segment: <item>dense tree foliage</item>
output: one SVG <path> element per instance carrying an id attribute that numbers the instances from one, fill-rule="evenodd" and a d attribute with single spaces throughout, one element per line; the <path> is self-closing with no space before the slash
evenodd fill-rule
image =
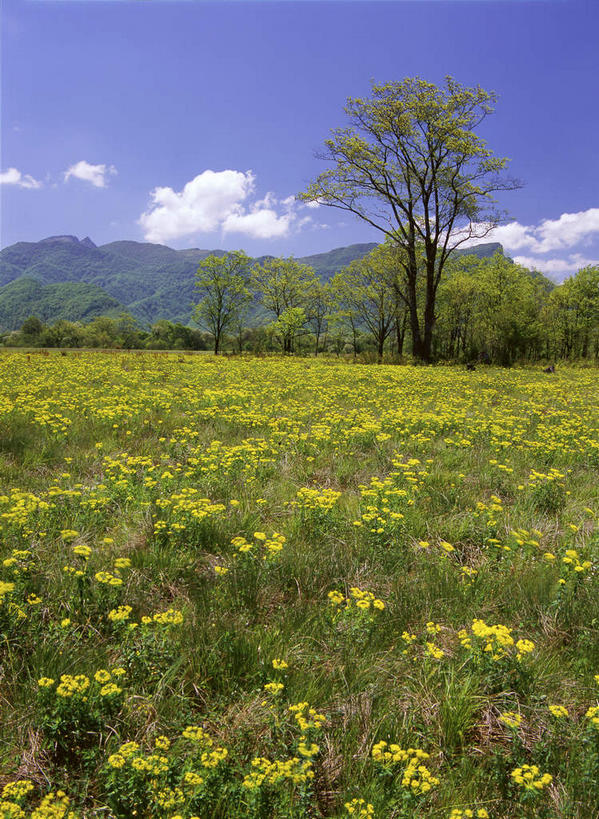
<path id="1" fill-rule="evenodd" d="M 221 256 L 211 255 L 200 263 L 196 278 L 196 286 L 202 297 L 196 307 L 194 316 L 198 324 L 208 330 L 214 339 L 214 354 L 218 355 L 223 334 L 237 324 L 251 298 L 249 287 L 249 280 L 251 260 L 243 251 L 237 251 Z"/>
<path id="2" fill-rule="evenodd" d="M 227 352 L 328 354 L 361 356 L 363 360 L 396 361 L 415 352 L 407 306 L 398 291 L 398 249 L 387 243 L 338 271 L 329 283 L 322 283 L 311 268 L 292 259 L 272 259 L 257 268 L 239 289 L 229 293 L 232 320 L 221 326 L 217 349 Z M 575 359 L 599 360 L 599 267 L 586 267 L 560 285 L 511 261 L 500 252 L 487 259 L 468 254 L 451 260 L 439 288 L 431 355 L 437 361 L 488 362 L 508 366 L 517 362 Z M 4 335 L 3 343 L 8 346 L 43 347 L 78 347 L 180 350 L 215 350 L 215 330 L 207 332 L 163 319 L 145 328 L 124 312 L 119 317 L 100 316 L 87 323 L 60 320 L 48 326 L 35 316 L 28 317 L 19 331 Z M 421 303 L 425 296 L 424 283 L 417 293 Z"/>
<path id="3" fill-rule="evenodd" d="M 293 353 L 297 337 L 303 334 L 308 320 L 309 309 L 317 295 L 319 283 L 313 268 L 292 258 L 270 258 L 254 267 L 252 273 L 253 285 L 264 309 L 274 316 L 274 320 L 270 326 L 271 333 L 281 346 L 283 353 Z"/>
<path id="4" fill-rule="evenodd" d="M 101 316 L 87 323 L 59 320 L 50 325 L 46 325 L 35 316 L 29 317 L 23 324 L 20 330 L 0 336 L 5 346 L 38 347 L 121 349 L 193 350 L 209 350 L 214 342 L 211 335 L 178 323 L 173 323 L 165 319 L 157 321 L 149 328 L 142 328 L 134 318 L 123 312 L 119 317 Z"/>
<path id="5" fill-rule="evenodd" d="M 354 261 L 333 279 L 333 287 L 340 300 L 342 310 L 369 333 L 375 345 L 378 362 L 383 360 L 385 342 L 392 331 L 396 310 L 395 294 L 389 278 L 389 249 L 382 246 L 363 259 Z"/>

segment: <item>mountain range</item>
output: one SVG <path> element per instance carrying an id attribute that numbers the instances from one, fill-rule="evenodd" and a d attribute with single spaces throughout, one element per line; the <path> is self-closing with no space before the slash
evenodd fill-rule
<path id="1" fill-rule="evenodd" d="M 36 242 L 20 242 L 0 250 L 0 331 L 18 329 L 27 317 L 35 314 L 46 323 L 61 319 L 86 321 L 100 315 L 116 315 L 124 311 L 129 312 L 145 325 L 162 318 L 187 324 L 191 321 L 195 276 L 199 263 L 209 255 L 224 255 L 226 251 L 191 248 L 178 251 L 163 245 L 130 241 L 118 241 L 98 246 L 88 237 L 81 240 L 74 236 L 51 236 Z M 376 243 L 362 243 L 296 259 L 313 267 L 324 281 L 355 259 L 360 259 L 376 247 Z M 503 248 L 497 243 L 485 243 L 461 252 L 487 257 Z M 263 262 L 269 256 L 261 256 L 255 262 Z"/>

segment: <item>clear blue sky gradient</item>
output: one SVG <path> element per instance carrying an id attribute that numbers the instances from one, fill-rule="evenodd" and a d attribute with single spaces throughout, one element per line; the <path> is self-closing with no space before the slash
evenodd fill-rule
<path id="1" fill-rule="evenodd" d="M 344 124 L 343 106 L 347 96 L 367 95 L 371 79 L 382 82 L 418 75 L 438 83 L 449 73 L 464 84 L 479 84 L 500 94 L 496 113 L 485 122 L 482 133 L 495 153 L 512 158 L 511 172 L 525 182 L 524 189 L 504 195 L 501 202 L 521 225 L 536 226 L 543 220 L 599 207 L 599 2 L 595 0 L 480 0 L 405 2 L 280 1 L 276 2 L 91 2 L 2 0 L 2 170 L 12 167 L 45 183 L 37 190 L 2 184 L 1 245 L 62 233 L 91 236 L 98 244 L 124 238 L 144 241 L 138 218 L 149 206 L 150 192 L 159 185 L 178 190 L 206 169 L 255 172 L 257 199 L 270 190 L 280 199 L 301 191 L 323 166 L 314 156 L 331 128 Z M 348 215 L 323 207 L 307 213 L 313 221 L 281 238 L 257 239 L 218 230 L 190 235 L 166 243 L 174 247 L 243 248 L 248 252 L 304 255 L 359 241 L 377 240 L 378 234 Z M 116 166 L 105 189 L 63 175 L 68 167 L 79 161 Z M 599 259 L 599 233 L 590 231 L 583 243 L 562 251 Z"/>

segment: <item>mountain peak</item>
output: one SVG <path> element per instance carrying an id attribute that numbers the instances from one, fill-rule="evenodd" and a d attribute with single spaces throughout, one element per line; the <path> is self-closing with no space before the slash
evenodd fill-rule
<path id="1" fill-rule="evenodd" d="M 38 244 L 76 244 L 91 248 L 97 248 L 96 244 L 87 235 L 84 239 L 80 240 L 74 235 L 55 235 L 43 239 L 38 242 Z"/>
<path id="2" fill-rule="evenodd" d="M 79 244 L 79 240 L 76 236 L 70 235 L 54 235 L 40 240 L 38 244 L 62 243 L 67 244 Z"/>

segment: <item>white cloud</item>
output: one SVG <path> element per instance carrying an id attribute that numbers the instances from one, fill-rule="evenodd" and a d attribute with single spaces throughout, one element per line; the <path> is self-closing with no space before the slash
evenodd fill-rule
<path id="1" fill-rule="evenodd" d="M 107 176 L 116 174 L 118 170 L 113 166 L 108 166 L 104 164 L 93 165 L 82 159 L 68 168 L 64 175 L 65 183 L 71 177 L 90 182 L 93 186 L 101 188 L 107 187 Z"/>
<path id="2" fill-rule="evenodd" d="M 299 226 L 304 220 L 298 222 L 294 207 L 295 197 L 288 197 L 280 202 L 271 191 L 260 200 L 250 201 L 255 188 L 255 177 L 252 171 L 242 172 L 233 170 L 215 171 L 208 169 L 197 175 L 178 192 L 169 187 L 157 187 L 151 193 L 151 204 L 138 220 L 148 241 L 161 242 L 201 233 L 208 233 L 220 230 L 224 233 L 240 233 L 252 238 L 267 239 L 288 235 L 292 225 Z"/>
<path id="3" fill-rule="evenodd" d="M 564 213 L 555 219 L 544 219 L 536 225 L 523 225 L 516 221 L 488 230 L 485 224 L 473 225 L 473 233 L 479 238 L 470 238 L 459 246 L 467 247 L 484 242 L 498 241 L 509 255 L 518 250 L 522 254 L 514 257 L 515 261 L 522 265 L 559 278 L 563 278 L 585 266 L 597 264 L 597 261 L 587 257 L 579 251 L 583 248 L 591 244 L 599 237 L 599 208 L 592 208 L 576 213 Z M 554 255 L 546 256 L 569 250 L 561 259 Z"/>
<path id="4" fill-rule="evenodd" d="M 558 278 L 562 278 L 583 268 L 589 266 L 599 265 L 599 259 L 594 260 L 586 257 L 579 253 L 574 253 L 563 259 L 557 258 L 540 258 L 528 256 L 515 256 L 514 261 L 518 264 L 530 269 L 538 270 L 544 273 Z"/>
<path id="5" fill-rule="evenodd" d="M 14 185 L 28 189 L 37 189 L 42 187 L 42 182 L 35 179 L 30 175 L 21 173 L 18 169 L 12 167 L 0 173 L 0 184 Z"/>
<path id="6" fill-rule="evenodd" d="M 516 221 L 494 228 L 485 235 L 485 241 L 496 241 L 501 243 L 508 252 L 520 250 L 525 248 L 534 253 L 547 253 L 558 250 L 565 250 L 592 241 L 599 232 L 599 208 L 591 208 L 587 210 L 575 213 L 564 213 L 556 219 L 544 219 L 537 225 L 523 225 Z M 474 230 L 480 234 L 485 232 L 485 225 L 475 225 Z M 462 246 L 466 246 L 478 243 L 481 238 L 467 240 Z"/>
<path id="7" fill-rule="evenodd" d="M 508 224 L 499 226 L 491 231 L 486 238 L 490 241 L 500 242 L 507 251 L 509 252 L 523 248 L 530 248 L 537 243 L 531 233 L 533 229 L 517 222 L 513 222 Z"/>
<path id="8" fill-rule="evenodd" d="M 537 252 L 547 252 L 572 247 L 582 242 L 590 240 L 594 234 L 599 234 L 599 208 L 592 208 L 578 213 L 565 213 L 555 220 L 544 220 L 536 231 L 540 239 L 540 247 Z"/>
<path id="9" fill-rule="evenodd" d="M 231 214 L 227 216 L 222 225 L 224 232 L 230 232 L 241 233 L 253 238 L 265 239 L 284 236 L 288 234 L 292 217 L 289 213 L 279 216 L 273 209 L 260 209 L 250 213 L 240 214 Z"/>

